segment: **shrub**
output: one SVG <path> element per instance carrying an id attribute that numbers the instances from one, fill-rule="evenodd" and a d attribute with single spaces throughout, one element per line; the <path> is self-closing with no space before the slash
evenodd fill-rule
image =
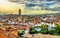
<path id="1" fill-rule="evenodd" d="M 32 34 L 40 33 L 40 29 L 41 30 L 39 26 L 33 26 L 35 27 L 31 27 L 29 33 Z"/>
<path id="2" fill-rule="evenodd" d="M 51 30 L 50 29 L 49 34 L 54 35 L 60 35 L 60 25 L 56 25 L 53 30 Z"/>
<path id="3" fill-rule="evenodd" d="M 43 24 L 41 26 L 37 26 L 31 27 L 29 33 L 32 34 L 40 33 L 45 34 L 57 35 L 60 35 L 60 25 L 56 25 L 55 27 L 51 27 L 54 29 L 49 30 L 47 25 Z"/>
<path id="4" fill-rule="evenodd" d="M 18 34 L 18 36 L 21 37 L 22 37 L 22 36 L 25 32 L 22 30 L 21 32 L 19 29 Z"/>
<path id="5" fill-rule="evenodd" d="M 41 30 L 40 26 L 35 26 L 36 33 L 40 33 L 41 31 Z"/>
<path id="6" fill-rule="evenodd" d="M 41 33 L 44 34 L 48 34 L 48 26 L 44 24 L 42 24 L 41 27 Z"/>
<path id="7" fill-rule="evenodd" d="M 54 30 L 50 30 L 49 29 L 48 34 L 53 35 L 54 34 Z"/>
<path id="8" fill-rule="evenodd" d="M 59 34 L 57 35 L 60 35 L 60 25 L 56 25 L 55 29 L 54 27 L 54 34 L 56 35 Z M 55 33 L 58 33 L 56 34 Z"/>
<path id="9" fill-rule="evenodd" d="M 34 34 L 36 31 L 35 32 L 35 27 L 31 27 L 29 31 L 30 34 Z"/>

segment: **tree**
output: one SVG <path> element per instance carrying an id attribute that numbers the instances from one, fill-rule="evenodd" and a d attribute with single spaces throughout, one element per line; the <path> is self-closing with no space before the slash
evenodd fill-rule
<path id="1" fill-rule="evenodd" d="M 42 24 L 41 27 L 41 33 L 44 34 L 48 34 L 48 26 L 44 24 Z"/>

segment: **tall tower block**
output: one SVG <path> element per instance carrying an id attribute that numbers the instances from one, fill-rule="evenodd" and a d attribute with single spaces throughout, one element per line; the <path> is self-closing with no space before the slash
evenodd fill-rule
<path id="1" fill-rule="evenodd" d="M 18 15 L 21 16 L 21 9 L 19 9 Z"/>

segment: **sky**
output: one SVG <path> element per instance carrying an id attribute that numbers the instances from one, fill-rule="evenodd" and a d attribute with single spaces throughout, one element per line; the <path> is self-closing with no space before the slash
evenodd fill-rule
<path id="1" fill-rule="evenodd" d="M 31 15 L 41 14 L 54 13 L 59 13 L 60 11 L 60 0 L 0 0 L 0 14 L 18 14 L 20 8 L 23 15 L 24 14 L 30 15 L 33 14 Z"/>

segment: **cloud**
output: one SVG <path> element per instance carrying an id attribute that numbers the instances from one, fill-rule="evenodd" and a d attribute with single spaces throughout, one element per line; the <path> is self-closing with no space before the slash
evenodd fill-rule
<path id="1" fill-rule="evenodd" d="M 19 9 L 23 10 L 24 7 L 21 5 L 14 3 L 12 3 L 6 0 L 0 0 L 0 12 L 2 12 L 6 14 L 12 14 L 10 13 L 15 14 L 17 14 Z"/>
<path id="2" fill-rule="evenodd" d="M 0 0 L 0 12 L 6 13 L 5 14 L 11 14 L 12 13 L 12 14 L 18 14 L 18 11 L 20 9 L 22 10 L 22 14 L 46 14 L 46 13 L 57 13 L 57 11 L 56 11 L 59 5 L 60 6 L 60 5 L 57 4 L 55 4 L 55 2 L 54 1 L 51 1 L 51 2 L 42 2 L 42 3 L 39 3 L 38 1 L 36 2 L 36 0 L 35 1 L 33 0 L 33 2 L 29 2 L 32 1 L 32 0 L 26 1 L 26 0 L 19 0 L 20 2 L 17 1 L 17 2 L 15 1 L 15 2 L 11 2 L 12 0 L 11 1 L 7 1 L 7 0 Z M 42 8 L 48 8 L 49 10 L 45 9 L 42 10 Z M 56 8 L 56 10 L 54 11 L 55 8 Z M 23 1 L 22 3 L 21 1 Z M 4 2 L 3 1 L 4 1 Z M 21 3 L 20 3 L 21 2 Z M 38 2 L 38 3 L 37 2 Z M 53 9 L 53 10 L 52 10 Z M 59 11 L 58 12 L 59 12 Z"/>

